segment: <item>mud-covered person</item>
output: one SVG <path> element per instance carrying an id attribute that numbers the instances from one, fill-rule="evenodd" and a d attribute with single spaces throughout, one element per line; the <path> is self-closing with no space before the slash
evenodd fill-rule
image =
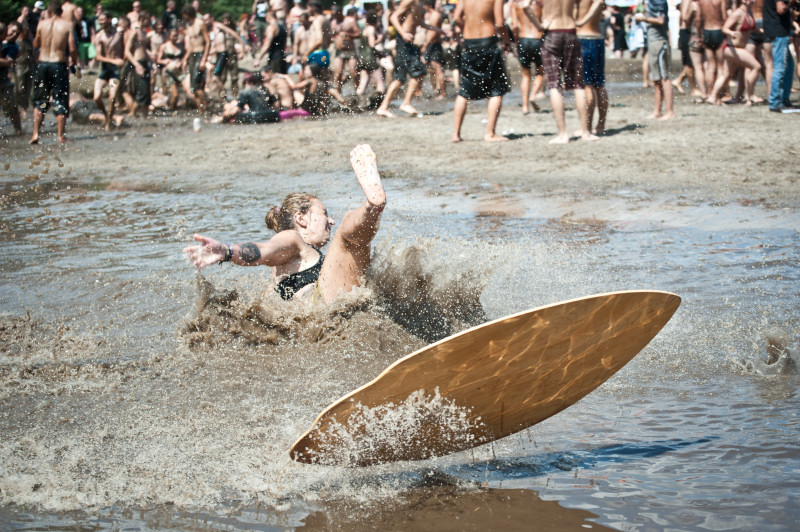
<path id="1" fill-rule="evenodd" d="M 413 116 L 420 114 L 412 105 L 412 99 L 427 72 L 427 68 L 422 61 L 419 48 L 414 44 L 414 37 L 419 27 L 435 31 L 443 31 L 428 25 L 424 21 L 424 8 L 421 0 L 403 0 L 389 16 L 389 22 L 395 29 L 397 33 L 396 42 L 396 52 L 394 78 L 389 85 L 385 96 L 376 114 L 388 118 L 395 118 L 388 107 L 404 83 L 408 83 L 403 101 L 399 108 L 403 112 Z"/>
<path id="2" fill-rule="evenodd" d="M 146 32 L 150 18 L 148 12 L 142 11 L 138 22 L 134 25 L 126 38 L 125 51 L 125 58 L 133 67 L 134 100 L 127 116 L 133 117 L 138 110 L 145 116 L 148 116 L 151 98 L 151 83 L 150 79 L 152 62 L 150 55 L 150 47 Z"/>
<path id="3" fill-rule="evenodd" d="M 469 100 L 483 99 L 488 98 L 487 121 L 483 140 L 488 142 L 507 141 L 506 137 L 496 134 L 496 126 L 502 106 L 503 95 L 510 91 L 510 84 L 505 64 L 504 52 L 498 46 L 500 41 L 506 50 L 509 44 L 509 40 L 503 20 L 503 0 L 462 0 L 454 10 L 453 21 L 462 28 L 463 40 L 461 55 L 460 87 L 454 108 L 454 126 L 452 142 L 461 142 L 461 128 Z"/>
<path id="4" fill-rule="evenodd" d="M 358 79 L 356 71 L 357 61 L 356 41 L 361 38 L 361 31 L 357 19 L 358 10 L 353 6 L 346 6 L 343 12 L 343 17 L 333 30 L 334 54 L 332 65 L 332 82 L 335 89 L 341 93 L 344 79 L 348 74 L 352 83 L 357 87 Z"/>
<path id="5" fill-rule="evenodd" d="M 61 1 L 51 0 L 48 7 L 46 20 L 40 20 L 34 40 L 34 49 L 39 49 L 39 61 L 36 72 L 34 86 L 34 102 L 33 133 L 29 144 L 38 144 L 40 137 L 40 131 L 45 114 L 51 105 L 56 118 L 58 143 L 63 143 L 67 140 L 65 135 L 66 121 L 69 114 L 69 71 L 67 63 L 68 57 L 74 65 L 78 62 L 73 23 L 62 19 Z M 76 70 L 76 76 L 80 76 L 80 70 Z"/>
<path id="6" fill-rule="evenodd" d="M 577 0 L 576 11 L 576 17 L 578 21 L 577 34 L 581 47 L 582 53 L 584 90 L 586 96 L 589 130 L 598 135 L 605 135 L 605 127 L 608 108 L 608 96 L 605 86 L 605 41 L 601 29 L 601 22 L 603 18 L 603 0 Z M 598 112 L 598 119 L 596 127 L 592 129 L 593 117 L 595 108 Z"/>
<path id="7" fill-rule="evenodd" d="M 124 57 L 125 45 L 123 27 L 112 28 L 110 13 L 103 11 L 98 16 L 98 22 L 100 29 L 95 34 L 93 41 L 96 52 L 96 59 L 99 63 L 99 72 L 94 85 L 93 99 L 98 108 L 107 118 L 105 124 L 106 129 L 110 128 L 117 96 L 117 92 L 120 88 L 120 70 L 125 62 Z M 107 109 L 102 100 L 103 90 L 107 85 L 109 89 L 109 105 Z"/>
<path id="8" fill-rule="evenodd" d="M 350 161 L 366 199 L 357 209 L 347 212 L 334 236 L 327 254 L 323 255 L 321 249 L 330 239 L 334 222 L 319 199 L 309 194 L 297 193 L 288 195 L 281 205 L 270 209 L 265 218 L 266 225 L 277 234 L 269 240 L 261 243 L 250 242 L 228 245 L 199 234 L 193 237 L 200 243 L 183 249 L 198 270 L 224 261 L 243 266 L 268 266 L 273 268 L 272 284 L 274 290 L 283 300 L 297 299 L 310 304 L 332 301 L 339 295 L 363 284 L 365 273 L 370 263 L 371 243 L 378 230 L 381 216 L 386 204 L 386 196 L 379 176 L 375 155 L 367 144 L 354 147 L 350 154 Z"/>
<path id="9" fill-rule="evenodd" d="M 21 25 L 17 22 L 12 22 L 6 27 L 5 23 L 0 22 L 0 106 L 11 121 L 17 135 L 22 134 L 20 113 L 16 103 L 15 87 L 9 77 L 10 72 L 14 69 L 15 62 L 19 49 L 16 42 L 21 30 Z"/>
<path id="10" fill-rule="evenodd" d="M 182 68 L 186 71 L 188 91 L 192 97 L 199 112 L 203 113 L 206 108 L 205 84 L 206 80 L 206 63 L 208 59 L 210 48 L 210 40 L 206 26 L 202 19 L 197 17 L 197 12 L 193 6 L 185 5 L 181 11 L 182 17 L 187 26 L 184 31 L 185 37 L 185 49 L 187 53 L 184 57 Z"/>

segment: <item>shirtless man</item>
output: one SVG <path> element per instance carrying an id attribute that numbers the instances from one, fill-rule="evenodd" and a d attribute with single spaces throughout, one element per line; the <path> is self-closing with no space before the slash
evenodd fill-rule
<path id="1" fill-rule="evenodd" d="M 197 18 L 197 13 L 194 7 L 186 4 L 182 9 L 182 17 L 186 24 L 185 33 L 185 48 L 188 54 L 184 56 L 182 68 L 187 72 L 189 89 L 199 112 L 204 112 L 206 107 L 206 99 L 204 91 L 206 76 L 205 70 L 210 48 L 210 41 L 206 25 L 201 18 Z"/>
<path id="2" fill-rule="evenodd" d="M 309 17 L 311 21 L 307 36 L 305 61 L 309 62 L 313 62 L 325 69 L 330 68 L 330 53 L 328 50 L 331 43 L 331 27 L 330 22 L 326 16 L 322 13 L 322 8 L 320 3 L 316 1 L 309 2 Z"/>
<path id="3" fill-rule="evenodd" d="M 132 5 L 132 10 L 125 16 L 130 20 L 132 27 L 136 27 L 139 23 L 141 12 L 141 8 L 142 8 L 140 0 L 135 0 Z"/>
<path id="4" fill-rule="evenodd" d="M 389 85 L 385 96 L 376 114 L 388 118 L 395 118 L 389 110 L 389 106 L 402 85 L 410 78 L 403 101 L 399 109 L 410 115 L 415 116 L 420 113 L 412 106 L 411 101 L 418 88 L 420 81 L 428 71 L 421 60 L 419 48 L 413 44 L 415 34 L 419 26 L 429 30 L 442 31 L 423 22 L 424 12 L 421 0 L 403 0 L 389 16 L 390 24 L 397 30 L 396 47 L 396 60 L 394 78 Z"/>
<path id="5" fill-rule="evenodd" d="M 140 108 L 144 116 L 148 115 L 151 97 L 151 90 L 150 79 L 152 59 L 150 55 L 149 44 L 145 29 L 149 23 L 149 16 L 146 12 L 142 12 L 137 23 L 133 25 L 126 39 L 125 48 L 125 58 L 133 67 L 133 77 L 134 97 L 133 105 L 129 109 L 128 117 L 133 117 Z"/>
<path id="6" fill-rule="evenodd" d="M 715 85 L 716 77 L 724 62 L 723 47 L 726 37 L 722 31 L 722 27 L 727 17 L 725 0 L 699 0 L 700 16 L 696 18 L 697 30 L 698 35 L 703 39 L 705 59 L 705 74 L 706 82 L 709 88 Z"/>
<path id="7" fill-rule="evenodd" d="M 111 25 L 111 16 L 106 12 L 101 12 L 98 16 L 98 22 L 100 29 L 95 35 L 93 42 L 96 50 L 96 58 L 100 66 L 100 70 L 94 86 L 94 101 L 99 110 L 106 116 L 105 129 L 109 130 L 114 109 L 117 92 L 120 88 L 120 69 L 124 64 L 124 58 L 125 42 L 122 28 L 113 29 Z M 108 111 L 102 101 L 102 92 L 107 84 L 109 88 L 109 106 Z M 129 108 L 132 102 L 127 101 Z"/>
<path id="8" fill-rule="evenodd" d="M 604 4 L 603 0 L 577 0 L 576 11 L 576 18 L 581 21 L 585 16 L 589 19 L 576 30 L 582 48 L 583 75 L 587 105 L 587 111 L 589 130 L 598 135 L 604 135 L 608 103 L 608 96 L 605 86 L 605 43 L 600 27 L 603 16 L 602 9 Z M 598 120 L 596 128 L 592 130 L 593 115 L 596 107 L 598 112 Z"/>
<path id="9" fill-rule="evenodd" d="M 39 49 L 39 62 L 37 66 L 34 91 L 34 106 L 33 133 L 29 144 L 35 144 L 39 142 L 40 130 L 52 96 L 54 113 L 56 116 L 58 143 L 66 142 L 65 132 L 66 120 L 69 113 L 69 71 L 67 65 L 67 52 L 74 65 L 78 62 L 72 22 L 68 22 L 62 18 L 61 1 L 51 0 L 47 10 L 48 16 L 46 20 L 40 21 L 34 41 L 34 49 Z M 80 77 L 79 69 L 75 76 Z"/>
<path id="10" fill-rule="evenodd" d="M 295 30 L 292 41 L 292 57 L 290 73 L 297 73 L 302 70 L 302 65 L 309 52 L 308 47 L 308 40 L 311 23 L 308 12 L 304 12 L 299 15 L 298 19 L 300 26 Z"/>
<path id="11" fill-rule="evenodd" d="M 285 26 L 286 24 L 286 19 L 288 11 L 288 7 L 287 0 L 270 0 L 269 5 L 269 9 L 275 16 L 279 22 Z"/>
<path id="12" fill-rule="evenodd" d="M 446 97 L 445 76 L 444 71 L 444 51 L 441 39 L 442 32 L 434 30 L 427 30 L 425 37 L 425 43 L 421 46 L 420 51 L 424 56 L 425 62 L 432 74 L 434 91 L 436 95 L 436 100 L 444 100 Z M 440 10 L 436 8 L 436 0 L 424 0 L 425 12 L 425 22 L 427 25 L 440 30 L 442 26 L 443 14 Z"/>
<path id="13" fill-rule="evenodd" d="M 543 20 L 541 22 L 533 15 L 529 4 L 523 4 L 527 16 L 545 34 L 542 45 L 542 55 L 546 78 L 550 93 L 551 106 L 558 130 L 558 135 L 549 142 L 553 144 L 565 144 L 571 141 L 567 131 L 562 90 L 574 90 L 576 106 L 581 126 L 581 140 L 594 140 L 598 138 L 590 132 L 584 87 L 581 49 L 576 33 L 577 26 L 585 24 L 587 17 L 577 22 L 574 17 L 575 9 L 575 0 L 543 0 L 542 13 Z"/>
<path id="14" fill-rule="evenodd" d="M 75 11 L 77 6 L 68 0 L 62 3 L 62 11 L 61 18 L 70 23 L 73 24 L 76 22 Z"/>
<path id="15" fill-rule="evenodd" d="M 509 39 L 503 21 L 503 0 L 461 0 L 454 11 L 453 20 L 461 28 L 464 40 L 461 54 L 460 87 L 454 108 L 454 128 L 452 142 L 461 142 L 460 132 L 467 106 L 467 100 L 488 98 L 488 118 L 484 135 L 484 142 L 508 141 L 508 138 L 496 134 L 495 130 L 502 104 L 503 95 L 511 90 L 503 52 L 498 46 L 498 33 L 504 48 L 508 49 Z"/>
<path id="16" fill-rule="evenodd" d="M 333 31 L 335 53 L 332 69 L 334 87 L 341 93 L 345 72 L 349 75 L 352 83 L 357 86 L 358 82 L 358 78 L 356 73 L 357 59 L 355 41 L 359 39 L 361 35 L 361 31 L 356 20 L 357 8 L 348 6 L 345 9 L 343 18 Z"/>
<path id="17" fill-rule="evenodd" d="M 515 35 L 518 46 L 517 55 L 521 68 L 521 74 L 520 88 L 522 96 L 523 115 L 529 114 L 531 104 L 535 111 L 539 111 L 539 107 L 531 97 L 536 95 L 542 89 L 544 81 L 544 70 L 542 65 L 541 46 L 543 34 L 524 13 L 521 0 L 511 0 L 511 28 Z M 536 19 L 541 19 L 542 11 L 542 4 L 540 0 L 532 0 L 531 5 L 531 10 Z M 532 65 L 535 65 L 536 71 L 535 77 L 533 77 Z M 531 87 L 532 76 L 534 85 Z"/>

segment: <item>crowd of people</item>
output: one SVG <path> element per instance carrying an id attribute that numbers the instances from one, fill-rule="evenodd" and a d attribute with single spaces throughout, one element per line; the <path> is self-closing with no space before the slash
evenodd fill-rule
<path id="1" fill-rule="evenodd" d="M 563 91 L 574 91 L 582 140 L 593 140 L 604 133 L 609 100 L 605 87 L 605 50 L 621 57 L 626 49 L 632 58 L 642 51 L 644 83 L 655 87 L 655 118 L 674 118 L 673 91 L 683 92 L 684 80 L 697 103 L 761 103 L 753 88 L 762 75 L 767 86 L 769 110 L 780 111 L 792 105 L 789 98 L 795 70 L 792 55 L 799 49 L 798 0 L 683 0 L 678 6 L 682 70 L 674 80 L 670 71 L 669 5 L 666 0 L 648 0 L 629 10 L 608 6 L 601 0 L 460 0 L 452 5 L 441 0 L 412 0 L 334 4 L 326 11 L 318 0 L 254 0 L 249 14 L 222 13 L 218 21 L 195 1 L 179 8 L 170 0 L 162 14 L 146 13 L 138 0 L 134 0 L 128 13 L 107 13 L 99 2 L 90 17 L 72 2 L 51 1 L 47 7 L 41 0 L 23 8 L 17 20 L 0 23 L 0 103 L 17 131 L 21 131 L 21 114 L 33 105 L 33 143 L 37 143 L 44 114 L 52 107 L 61 143 L 71 106 L 82 110 L 74 116 L 111 127 L 129 116 L 190 106 L 220 122 L 261 123 L 325 114 L 335 107 L 344 110 L 370 108 L 387 120 L 396 117 L 392 104 L 405 84 L 405 91 L 396 109 L 407 115 L 419 115 L 414 103 L 428 77 L 435 99 L 446 99 L 448 84 L 456 89 L 453 141 L 458 141 L 468 100 L 489 99 L 485 141 L 508 140 L 494 132 L 504 96 L 511 88 L 505 53 L 514 53 L 521 66 L 522 113 L 538 110 L 537 98 L 547 89 L 559 133 L 552 142 L 570 142 L 564 117 Z M 96 76 L 92 101 L 69 93 L 69 71 L 79 77 L 85 70 Z"/>

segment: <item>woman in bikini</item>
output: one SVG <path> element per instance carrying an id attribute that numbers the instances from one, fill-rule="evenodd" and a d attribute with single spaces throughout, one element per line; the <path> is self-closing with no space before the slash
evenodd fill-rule
<path id="1" fill-rule="evenodd" d="M 386 203 L 386 196 L 379 177 L 375 154 L 368 145 L 358 145 L 350 152 L 350 162 L 367 200 L 356 209 L 346 213 L 326 255 L 319 250 L 331 239 L 331 230 L 334 224 L 322 202 L 317 198 L 308 194 L 289 194 L 281 206 L 270 209 L 265 217 L 266 225 L 277 234 L 266 242 L 227 245 L 197 233 L 194 238 L 200 244 L 186 247 L 184 251 L 198 270 L 217 263 L 228 262 L 243 266 L 268 266 L 273 268 L 274 290 L 285 300 L 295 298 L 311 303 L 332 301 L 341 293 L 345 293 L 362 283 L 364 274 L 370 263 L 371 243 L 378 229 L 381 215 Z"/>
<path id="2" fill-rule="evenodd" d="M 727 85 L 733 73 L 740 67 L 745 69 L 745 78 L 746 105 L 752 106 L 754 87 L 760 73 L 761 65 L 753 54 L 746 49 L 751 32 L 756 29 L 755 19 L 751 8 L 755 0 L 743 0 L 740 4 L 727 18 L 722 28 L 722 32 L 727 36 L 723 49 L 724 61 L 719 75 L 709 96 L 708 104 L 722 105 L 721 94 Z"/>
<path id="3" fill-rule="evenodd" d="M 170 109 L 175 109 L 179 95 L 178 88 L 180 86 L 181 64 L 184 54 L 184 52 L 178 42 L 178 33 L 176 29 L 172 29 L 168 32 L 166 41 L 159 47 L 156 56 L 156 62 L 162 70 L 162 77 L 165 88 L 169 91 L 168 104 Z"/>

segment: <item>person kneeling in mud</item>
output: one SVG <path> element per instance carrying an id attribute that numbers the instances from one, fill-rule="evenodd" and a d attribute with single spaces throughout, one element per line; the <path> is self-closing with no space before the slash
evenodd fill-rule
<path id="1" fill-rule="evenodd" d="M 386 204 L 386 198 L 377 168 L 376 157 L 369 145 L 358 145 L 350 152 L 350 162 L 367 200 L 356 209 L 346 213 L 326 255 L 319 251 L 330 239 L 334 221 L 330 218 L 324 205 L 319 199 L 309 194 L 295 193 L 288 195 L 281 206 L 270 209 L 265 218 L 266 225 L 277 233 L 268 242 L 226 245 L 206 236 L 195 234 L 193 238 L 201 244 L 186 247 L 184 251 L 199 270 L 216 263 L 231 262 L 243 266 L 269 266 L 273 268 L 274 290 L 285 300 L 296 298 L 311 303 L 328 302 L 362 284 L 363 277 L 370 263 L 371 243 L 378 230 L 380 218 Z"/>

